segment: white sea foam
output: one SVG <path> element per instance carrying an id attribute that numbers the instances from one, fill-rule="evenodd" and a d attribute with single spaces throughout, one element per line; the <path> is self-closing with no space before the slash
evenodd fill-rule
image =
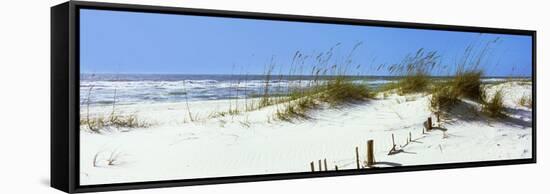
<path id="1" fill-rule="evenodd" d="M 194 101 L 220 99 L 243 98 L 246 96 L 256 96 L 264 92 L 266 85 L 269 87 L 268 92 L 272 94 L 276 94 L 286 92 L 288 88 L 296 88 L 307 87 L 316 84 L 323 84 L 323 80 L 318 81 L 310 80 L 291 80 L 279 79 L 275 77 L 267 83 L 262 79 L 247 80 L 240 76 L 239 79 L 227 80 L 216 80 L 212 79 L 196 80 L 91 80 L 82 80 L 80 84 L 80 100 L 81 104 L 88 103 L 92 105 L 110 104 L 115 100 L 121 104 L 147 103 L 162 102 L 180 102 L 184 100 Z M 391 82 L 391 80 L 374 80 L 354 80 L 355 83 L 367 84 L 373 87 L 386 83 Z"/>

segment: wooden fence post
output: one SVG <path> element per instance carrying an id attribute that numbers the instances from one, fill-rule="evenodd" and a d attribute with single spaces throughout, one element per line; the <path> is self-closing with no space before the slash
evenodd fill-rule
<path id="1" fill-rule="evenodd" d="M 393 143 L 392 150 L 396 151 L 395 150 L 396 144 L 395 145 L 394 135 L 392 132 L 392 145 Z"/>
<path id="2" fill-rule="evenodd" d="M 374 165 L 374 140 L 368 140 L 367 145 L 367 166 L 371 167 L 372 166 Z"/>
<path id="3" fill-rule="evenodd" d="M 314 162 L 310 162 L 311 171 L 314 172 L 315 171 L 314 166 Z"/>
<path id="4" fill-rule="evenodd" d="M 335 170 L 338 171 L 338 167 L 339 166 L 335 165 Z"/>
<path id="5" fill-rule="evenodd" d="M 428 122 L 427 126 L 428 130 L 427 128 L 428 131 L 432 130 L 432 120 L 431 116 L 427 118 L 429 119 L 427 120 Z"/>
<path id="6" fill-rule="evenodd" d="M 318 160 L 319 170 L 320 171 L 322 171 L 322 167 L 321 160 Z"/>
<path id="7" fill-rule="evenodd" d="M 324 162 L 325 171 L 328 171 L 327 162 L 326 158 L 325 157 Z"/>
<path id="8" fill-rule="evenodd" d="M 359 156 L 358 147 L 355 148 L 356 156 L 356 163 L 357 169 L 361 169 L 360 168 Z"/>
<path id="9" fill-rule="evenodd" d="M 409 142 L 412 142 L 412 135 L 410 131 L 409 134 Z"/>

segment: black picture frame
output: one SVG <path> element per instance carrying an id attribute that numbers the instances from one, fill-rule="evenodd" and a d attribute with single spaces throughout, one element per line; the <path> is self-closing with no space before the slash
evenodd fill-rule
<path id="1" fill-rule="evenodd" d="M 51 186 L 65 192 L 72 193 L 167 187 L 212 184 L 306 178 L 339 176 L 429 170 L 506 165 L 536 163 L 536 45 L 536 31 L 528 30 L 508 29 L 477 27 L 429 24 L 340 18 L 294 15 L 247 12 L 155 6 L 75 1 L 70 1 L 51 8 Z M 79 12 L 81 8 L 105 10 L 114 10 L 138 12 L 160 13 L 207 16 L 258 19 L 338 24 L 438 30 L 451 31 L 527 35 L 532 37 L 532 80 L 533 114 L 532 149 L 533 157 L 529 159 L 519 159 L 509 160 L 438 164 L 369 169 L 365 170 L 346 170 L 319 172 L 297 173 L 274 174 L 179 180 L 157 181 L 98 185 L 80 186 L 79 181 L 79 129 L 78 125 L 79 115 L 78 101 L 79 97 Z"/>

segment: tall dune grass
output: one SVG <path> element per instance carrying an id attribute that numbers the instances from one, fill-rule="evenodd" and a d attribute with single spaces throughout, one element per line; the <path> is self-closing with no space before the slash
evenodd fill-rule
<path id="1" fill-rule="evenodd" d="M 469 99 L 478 101 L 482 100 L 483 92 L 481 85 L 481 79 L 483 72 L 480 70 L 472 69 L 474 70 L 469 70 L 462 72 L 457 72 L 453 79 L 450 83 L 455 91 L 460 97 L 464 97 Z"/>
<path id="2" fill-rule="evenodd" d="M 432 111 L 433 112 L 439 113 L 449 111 L 449 110 L 460 102 L 459 98 L 459 94 L 450 86 L 443 84 L 441 84 L 433 88 L 432 93 L 429 104 Z"/>
<path id="3" fill-rule="evenodd" d="M 427 51 L 421 47 L 416 53 L 405 56 L 401 63 L 396 64 L 388 66 L 388 70 L 392 75 L 403 77 L 396 83 L 391 83 L 385 86 L 385 89 L 398 89 L 399 93 L 402 94 L 425 92 L 428 88 L 431 82 L 430 72 L 438 66 L 440 59 L 440 55 L 435 51 Z"/>
<path id="4" fill-rule="evenodd" d="M 331 48 L 327 51 L 313 56 L 303 55 L 299 52 L 295 56 L 293 63 L 298 60 L 299 64 L 304 64 L 307 58 L 313 58 L 312 62 L 316 64 L 311 66 L 310 76 L 314 78 L 304 86 L 299 82 L 298 88 L 289 88 L 287 95 L 289 97 L 282 108 L 277 107 L 276 117 L 282 120 L 288 121 L 294 118 L 309 118 L 307 115 L 308 111 L 317 108 L 322 104 L 326 104 L 330 107 L 336 107 L 350 103 L 366 101 L 372 96 L 370 91 L 365 84 L 355 83 L 352 78 L 350 70 L 354 66 L 356 71 L 360 68 L 360 64 L 354 65 L 352 60 L 354 52 L 363 42 L 359 42 L 353 46 L 351 50 L 343 61 L 334 61 L 330 64 L 334 49 L 338 44 Z M 299 79 L 303 76 L 298 75 Z M 299 72 L 303 72 L 300 68 Z M 357 73 L 358 77 L 361 74 Z"/>
<path id="5" fill-rule="evenodd" d="M 527 108 L 532 108 L 532 96 L 523 95 L 519 100 L 518 103 L 520 106 L 529 107 Z"/>
<path id="6" fill-rule="evenodd" d="M 336 107 L 347 103 L 365 101 L 372 95 L 366 85 L 360 83 L 356 83 L 347 72 L 354 67 L 359 70 L 360 66 L 352 63 L 353 52 L 363 43 L 356 43 L 344 60 L 333 60 L 334 50 L 341 44 L 336 44 L 327 51 L 314 54 L 306 54 L 300 51 L 295 52 L 289 65 L 288 74 L 283 75 L 282 70 L 284 65 L 275 63 L 275 59 L 273 57 L 270 63 L 264 67 L 264 86 L 260 95 L 257 95 L 257 100 L 248 99 L 249 95 L 245 95 L 245 100 L 248 101 L 245 109 L 234 111 L 222 111 L 210 114 L 210 118 L 220 117 L 248 112 L 272 106 L 276 109 L 275 118 L 286 121 L 290 121 L 294 119 L 305 119 L 309 118 L 307 113 L 323 104 L 327 104 L 330 107 Z M 272 85 L 276 80 L 279 84 L 284 80 L 288 82 L 286 88 L 281 88 L 280 84 L 274 89 Z M 273 73 L 278 67 L 280 70 L 278 75 Z M 309 74 L 304 74 L 304 72 L 309 72 Z"/>
<path id="7" fill-rule="evenodd" d="M 367 100 L 372 96 L 366 85 L 354 83 L 351 79 L 345 76 L 337 76 L 324 81 L 326 84 L 309 87 L 300 91 L 296 91 L 290 95 L 292 100 L 287 101 L 282 108 L 278 108 L 276 115 L 280 120 L 289 121 L 295 118 L 308 119 L 307 112 L 319 107 L 322 104 L 326 104 L 333 108 L 352 103 L 362 102 Z"/>
<path id="8" fill-rule="evenodd" d="M 504 110 L 503 98 L 501 90 L 498 90 L 491 99 L 484 99 L 483 107 L 483 111 L 487 113 L 490 117 L 494 117 L 495 118 L 504 116 L 503 112 Z M 484 97 L 487 98 L 489 97 Z"/>
<path id="9" fill-rule="evenodd" d="M 90 110 L 91 100 L 95 86 L 91 85 L 87 91 L 85 103 L 86 111 L 85 115 L 80 114 L 80 119 L 79 124 L 81 128 L 83 127 L 94 133 L 100 133 L 104 130 L 112 127 L 117 128 L 146 128 L 152 125 L 144 120 L 139 120 L 137 114 L 131 114 L 123 115 L 118 113 L 116 108 L 117 96 L 117 88 L 114 89 L 113 97 L 113 101 L 111 105 L 111 113 L 107 116 L 101 114 L 93 115 L 90 114 Z"/>
<path id="10" fill-rule="evenodd" d="M 432 91 L 432 95 L 430 103 L 430 108 L 435 111 L 446 111 L 454 107 L 459 102 L 461 98 L 469 99 L 485 105 L 493 103 L 489 109 L 496 107 L 496 102 L 490 101 L 484 98 L 485 94 L 482 85 L 481 77 L 482 79 L 484 73 L 480 65 L 488 63 L 487 59 L 490 52 L 490 46 L 498 41 L 498 37 L 497 39 L 485 42 L 484 46 L 476 48 L 477 47 L 473 44 L 466 47 L 462 55 L 455 66 L 454 74 L 450 79 L 446 79 L 437 84 L 434 84 L 434 88 Z M 488 112 L 495 112 L 493 110 Z"/>

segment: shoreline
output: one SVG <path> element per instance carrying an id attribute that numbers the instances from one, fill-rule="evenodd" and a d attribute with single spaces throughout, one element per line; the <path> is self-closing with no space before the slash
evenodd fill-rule
<path id="1" fill-rule="evenodd" d="M 90 87 L 94 87 L 91 106 L 110 106 L 113 102 L 113 94 L 117 92 L 119 101 L 124 101 L 126 105 L 139 104 L 143 102 L 148 103 L 164 103 L 162 102 L 174 103 L 183 102 L 186 95 L 187 95 L 189 102 L 195 102 L 217 100 L 229 100 L 237 97 L 241 99 L 248 98 L 256 98 L 262 95 L 265 85 L 265 80 L 261 79 L 257 80 L 242 80 L 231 78 L 235 80 L 211 80 L 207 79 L 199 80 L 107 80 L 86 81 L 80 85 L 80 91 L 81 95 L 80 102 L 82 104 L 86 103 L 86 95 L 89 91 Z M 305 87 L 314 80 L 279 80 L 275 79 L 270 81 L 270 95 L 285 95 L 288 87 L 294 88 Z M 390 77 L 384 76 L 379 79 L 360 79 L 352 80 L 353 83 L 365 85 L 371 90 L 375 91 L 388 84 L 397 82 L 401 76 Z M 487 85 L 504 83 L 512 81 L 517 82 L 531 82 L 531 78 L 490 77 L 481 78 L 482 83 Z M 453 77 L 439 77 L 427 77 L 435 82 L 444 81 Z M 184 81 L 189 82 L 185 85 L 181 83 Z"/>

